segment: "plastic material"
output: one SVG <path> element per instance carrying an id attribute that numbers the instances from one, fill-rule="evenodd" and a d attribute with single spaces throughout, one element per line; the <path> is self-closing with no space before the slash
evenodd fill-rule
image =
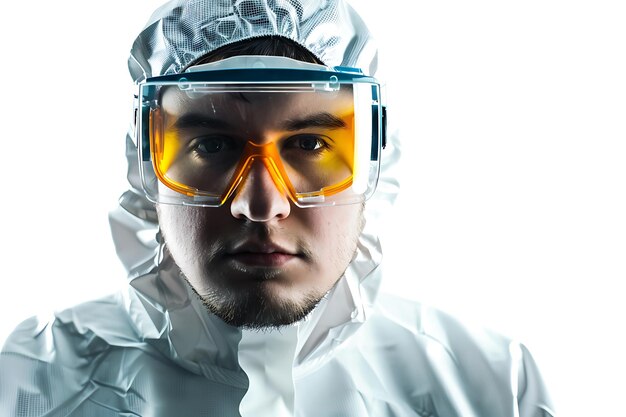
<path id="1" fill-rule="evenodd" d="M 324 66 L 306 63 L 283 57 L 248 57 L 230 58 L 218 63 L 200 65 L 202 71 L 194 67 L 177 76 L 152 77 L 139 85 L 137 141 L 140 152 L 142 184 L 149 198 L 154 202 L 216 207 L 224 204 L 246 177 L 253 164 L 262 163 L 269 172 L 277 188 L 288 195 L 297 206 L 302 207 L 357 203 L 365 201 L 374 191 L 378 177 L 380 149 L 384 137 L 379 86 L 375 79 L 363 75 L 353 69 L 338 72 Z"/>

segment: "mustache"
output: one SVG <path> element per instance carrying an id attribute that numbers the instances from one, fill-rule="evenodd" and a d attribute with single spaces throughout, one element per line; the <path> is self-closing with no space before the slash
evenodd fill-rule
<path id="1" fill-rule="evenodd" d="M 264 223 L 255 223 L 251 222 L 242 224 L 238 229 L 231 231 L 228 237 L 222 241 L 222 245 L 215 247 L 210 255 L 216 257 L 221 257 L 244 251 L 265 252 L 280 252 L 296 255 L 306 260 L 313 258 L 313 252 L 307 243 L 300 238 L 291 234 L 290 229 L 275 226 L 271 226 Z"/>

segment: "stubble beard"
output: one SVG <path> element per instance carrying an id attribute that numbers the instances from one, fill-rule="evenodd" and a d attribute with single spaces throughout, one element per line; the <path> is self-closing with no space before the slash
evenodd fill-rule
<path id="1" fill-rule="evenodd" d="M 326 295 L 328 292 L 321 292 L 313 290 L 301 295 L 297 300 L 288 300 L 279 298 L 269 290 L 266 281 L 260 281 L 255 284 L 244 289 L 218 288 L 209 289 L 205 294 L 200 294 L 186 278 L 193 291 L 207 310 L 229 325 L 245 329 L 254 330 L 270 329 L 292 324 L 301 320 L 310 314 Z"/>
<path id="2" fill-rule="evenodd" d="M 278 279 L 279 271 L 267 271 L 254 283 L 241 287 L 232 287 L 210 279 L 211 284 L 203 288 L 201 294 L 181 270 L 180 275 L 187 283 L 209 313 L 213 314 L 229 325 L 245 329 L 258 330 L 277 328 L 297 322 L 308 316 L 340 280 L 356 255 L 359 237 L 363 229 L 365 222 L 363 215 L 364 204 L 362 203 L 357 232 L 344 248 L 343 255 L 339 255 L 340 259 L 348 260 L 343 268 L 329 288 L 323 289 L 315 287 L 300 293 L 296 299 L 283 297 L 272 290 L 271 280 Z M 310 259 L 312 255 L 304 248 L 300 248 Z M 216 255 L 212 254 L 209 259 Z"/>
<path id="3" fill-rule="evenodd" d="M 186 277 L 181 273 L 194 292 L 208 311 L 218 317 L 227 324 L 244 329 L 253 330 L 270 330 L 293 324 L 307 317 L 332 290 L 344 275 L 352 260 L 356 257 L 359 236 L 363 228 L 364 220 L 361 214 L 359 224 L 359 233 L 354 236 L 355 240 L 346 247 L 351 247 L 345 255 L 348 261 L 336 278 L 330 288 L 324 290 L 317 288 L 301 293 L 296 299 L 284 298 L 272 291 L 270 283 L 280 275 L 280 271 L 266 271 L 254 284 L 241 288 L 217 284 L 214 280 L 212 285 L 200 294 Z"/>

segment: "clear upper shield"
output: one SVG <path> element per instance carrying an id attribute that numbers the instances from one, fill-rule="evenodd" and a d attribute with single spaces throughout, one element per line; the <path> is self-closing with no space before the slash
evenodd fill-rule
<path id="1" fill-rule="evenodd" d="M 151 78 L 140 85 L 138 109 L 140 117 L 137 129 L 143 187 L 150 199 L 156 202 L 204 206 L 220 206 L 234 194 L 254 164 L 264 164 L 276 187 L 300 207 L 357 203 L 366 200 L 375 189 L 379 171 L 380 153 L 384 138 L 384 110 L 380 101 L 380 88 L 376 80 L 349 69 L 333 69 L 313 64 L 294 63 L 289 58 L 237 57 L 218 64 L 208 64 L 187 73 Z"/>

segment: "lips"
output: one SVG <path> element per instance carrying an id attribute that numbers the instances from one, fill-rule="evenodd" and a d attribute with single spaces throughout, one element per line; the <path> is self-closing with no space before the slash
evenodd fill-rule
<path id="1" fill-rule="evenodd" d="M 230 260 L 249 266 L 270 267 L 280 267 L 291 261 L 299 258 L 300 256 L 296 250 L 286 248 L 273 242 L 246 241 L 236 245 L 230 250 L 226 252 L 226 257 Z"/>
<path id="2" fill-rule="evenodd" d="M 231 255 L 230 258 L 234 261 L 250 266 L 269 267 L 280 267 L 284 265 L 288 262 L 298 257 L 297 256 L 281 253 L 273 253 L 269 254 L 265 253 L 250 253 L 244 252 Z"/>

